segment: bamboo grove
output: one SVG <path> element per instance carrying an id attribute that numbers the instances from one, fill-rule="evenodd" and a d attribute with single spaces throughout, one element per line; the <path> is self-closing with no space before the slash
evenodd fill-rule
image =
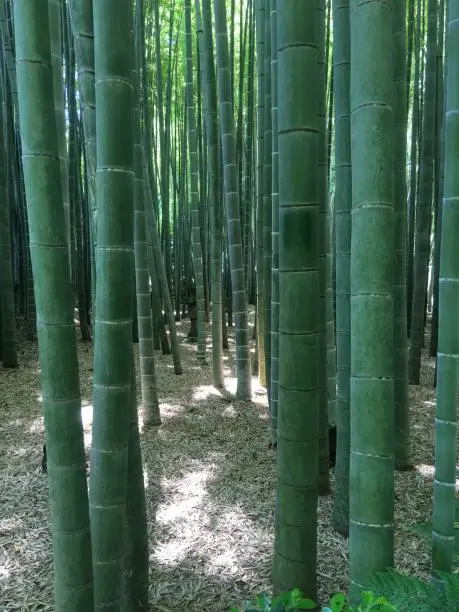
<path id="1" fill-rule="evenodd" d="M 277 476 L 272 583 L 275 594 L 298 587 L 314 600 L 317 596 L 317 508 L 319 496 L 331 494 L 328 428 L 337 426 L 337 446 L 332 520 L 335 531 L 349 538 L 350 595 L 356 600 L 373 573 L 394 566 L 394 470 L 411 470 L 408 388 L 420 382 L 421 356 L 430 323 L 429 352 L 436 357 L 435 474 L 433 504 L 432 575 L 453 570 L 459 324 L 459 0 L 167 0 L 0 0 L 0 356 L 4 368 L 18 367 L 18 319 L 39 346 L 52 521 L 55 610 L 139 610 L 148 608 L 149 545 L 136 399 L 133 341 L 139 344 L 142 409 L 147 426 L 161 426 L 154 351 L 170 354 L 175 376 L 183 373 L 175 322 L 191 315 L 198 364 L 211 369 L 214 387 L 225 387 L 223 360 L 228 347 L 228 328 L 234 325 L 238 402 L 251 401 L 254 374 L 267 390 L 270 415 L 269 452 L 277 452 Z M 93 345 L 94 361 L 91 473 L 87 487 L 81 416 L 76 334 Z M 249 330 L 249 309 L 255 308 L 254 337 Z"/>

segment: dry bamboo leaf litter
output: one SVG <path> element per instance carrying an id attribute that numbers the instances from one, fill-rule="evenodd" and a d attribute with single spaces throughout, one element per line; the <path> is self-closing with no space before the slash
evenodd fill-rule
<path id="1" fill-rule="evenodd" d="M 162 427 L 142 431 L 141 438 L 145 476 L 150 548 L 150 609 L 154 611 L 224 611 L 261 591 L 269 591 L 272 559 L 275 482 L 275 454 L 268 449 L 269 433 L 266 396 L 253 378 L 253 402 L 237 402 L 230 396 L 236 389 L 233 335 L 224 362 L 227 392 L 218 391 L 211 386 L 211 366 L 195 365 L 196 345 L 186 342 L 189 322 L 185 321 L 177 326 L 185 374 L 174 376 L 171 357 L 156 353 L 156 369 L 162 419 Z M 0 428 L 3 450 L 0 456 L 0 611 L 53 611 L 50 518 L 47 497 L 47 479 L 40 471 L 43 430 L 37 346 L 23 340 L 21 344 L 21 367 L 15 371 L 0 370 L 0 394 L 2 409 Z M 406 531 L 406 527 L 429 519 L 431 510 L 435 396 L 432 386 L 434 362 L 424 355 L 421 386 L 410 388 L 412 428 L 412 458 L 417 470 L 396 475 L 396 561 L 398 569 L 425 577 L 429 569 L 429 547 L 421 538 Z M 332 593 L 347 586 L 347 541 L 331 529 L 332 497 L 319 501 L 318 560 L 319 595 L 323 602 Z M 86 446 L 90 446 L 92 363 L 91 346 L 79 344 L 82 409 Z"/>

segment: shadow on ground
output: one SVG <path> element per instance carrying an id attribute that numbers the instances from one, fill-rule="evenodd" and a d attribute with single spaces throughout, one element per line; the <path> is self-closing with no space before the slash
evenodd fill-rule
<path id="1" fill-rule="evenodd" d="M 211 365 L 199 366 L 195 363 L 196 347 L 185 342 L 187 322 L 178 327 L 185 373 L 180 376 L 174 376 L 171 356 L 156 355 L 157 380 L 163 426 L 142 431 L 141 441 L 144 464 L 150 552 L 150 609 L 160 611 L 221 612 L 261 591 L 269 590 L 272 558 L 275 481 L 275 454 L 268 449 L 269 427 L 265 393 L 255 392 L 251 402 L 235 401 L 231 394 L 219 392 L 211 386 Z M 44 423 L 41 414 L 38 353 L 35 345 L 24 342 L 21 346 L 21 368 L 15 371 L 0 370 L 1 419 L 0 424 L 0 609 L 5 611 L 53 610 L 51 540 L 46 477 L 39 472 Z M 396 560 L 399 568 L 423 576 L 428 572 L 428 548 L 418 536 L 406 533 L 403 527 L 428 519 L 430 512 L 432 485 L 434 394 L 431 384 L 432 362 L 425 358 L 423 366 L 423 385 L 410 389 L 412 410 L 413 458 L 418 471 L 396 475 Z M 331 530 L 332 497 L 319 502 L 318 556 L 318 581 L 321 600 L 347 585 L 347 542 Z M 92 362 L 90 345 L 78 344 L 86 444 L 90 442 Z M 230 350 L 225 353 L 224 367 L 228 390 L 235 391 L 234 341 L 230 337 Z"/>

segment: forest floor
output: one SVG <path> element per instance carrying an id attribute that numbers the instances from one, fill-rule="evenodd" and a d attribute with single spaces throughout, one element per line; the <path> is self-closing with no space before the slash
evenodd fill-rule
<path id="1" fill-rule="evenodd" d="M 270 591 L 275 493 L 275 452 L 268 450 L 269 428 L 266 395 L 254 377 L 252 403 L 235 401 L 212 388 L 210 366 L 196 366 L 196 346 L 185 341 L 190 322 L 186 320 L 177 325 L 185 374 L 174 376 L 171 356 L 156 355 L 156 368 L 162 420 L 162 427 L 140 433 L 145 472 L 150 552 L 150 609 L 156 611 L 223 612 L 262 591 Z M 43 435 L 37 345 L 20 339 L 20 370 L 0 370 L 0 611 L 53 611 L 51 539 L 47 479 L 40 469 Z M 406 529 L 430 518 L 433 481 L 435 393 L 432 387 L 434 361 L 423 354 L 422 385 L 410 388 L 412 435 L 411 456 L 416 470 L 396 475 L 396 564 L 398 569 L 423 577 L 428 574 L 430 561 L 428 543 Z M 347 588 L 347 541 L 332 530 L 331 523 L 332 495 L 319 501 L 318 562 L 319 595 L 323 604 L 333 592 Z M 90 446 L 92 362 L 91 345 L 78 343 L 85 445 Z M 234 334 L 230 329 L 230 350 L 225 352 L 224 363 L 227 390 L 235 392 Z M 209 357 L 211 347 L 208 333 Z"/>

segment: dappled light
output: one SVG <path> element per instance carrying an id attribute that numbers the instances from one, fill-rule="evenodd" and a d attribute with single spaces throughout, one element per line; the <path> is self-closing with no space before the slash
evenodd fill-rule
<path id="1" fill-rule="evenodd" d="M 259 384 L 258 377 L 252 376 L 252 401 L 267 408 L 268 404 L 267 405 L 266 389 Z M 231 393 L 235 394 L 237 387 L 237 379 L 235 376 L 231 376 L 227 369 L 225 372 L 225 386 Z"/>
<path id="2" fill-rule="evenodd" d="M 148 471 L 144 466 L 143 468 L 143 475 L 144 487 L 146 490 L 149 486 L 149 480 Z"/>
<path id="3" fill-rule="evenodd" d="M 10 570 L 4 565 L 0 565 L 0 584 L 2 580 L 5 579 L 9 578 L 10 574 Z"/>
<path id="4" fill-rule="evenodd" d="M 41 416 L 32 420 L 30 425 L 29 430 L 32 433 L 38 433 L 43 431 L 43 417 Z"/>
<path id="5" fill-rule="evenodd" d="M 435 466 L 426 464 L 420 464 L 415 466 L 416 471 L 421 475 L 426 478 L 430 479 L 433 481 L 435 477 Z M 459 493 L 459 463 L 456 466 L 456 475 L 457 473 L 455 488 L 457 493 Z"/>
<path id="6" fill-rule="evenodd" d="M 144 428 L 139 380 L 137 384 L 144 478 L 150 545 L 150 597 L 155 609 L 194 610 L 224 610 L 257 592 L 269 590 L 271 582 L 276 456 L 267 446 L 270 439 L 266 392 L 252 376 L 252 402 L 237 401 L 234 352 L 226 352 L 224 390 L 212 386 L 211 366 L 196 366 L 193 344 L 182 342 L 183 376 L 174 376 L 171 355 L 155 354 L 162 426 Z M 43 421 L 39 379 L 34 370 L 36 347 L 29 346 L 30 355 L 21 372 L 29 391 L 25 395 L 20 384 L 0 375 L 0 396 L 6 400 L 7 406 L 0 426 L 5 452 L 0 455 L 0 489 L 3 494 L 0 559 L 0 609 L 4 609 L 4 601 L 20 601 L 20 582 L 35 580 L 38 586 L 33 597 L 52 602 L 50 518 L 49 513 L 47 479 L 40 471 L 41 448 L 43 441 Z M 396 521 L 400 527 L 424 521 L 430 512 L 433 479 L 434 393 L 428 377 L 425 385 L 411 388 L 412 399 L 413 472 L 396 473 Z M 328 497 L 319 501 L 318 561 L 322 598 L 346 585 L 347 542 L 331 530 L 332 498 Z M 91 441 L 92 401 L 92 359 L 87 345 L 79 344 L 79 355 L 84 439 L 88 460 Z M 430 565 L 419 561 L 420 550 L 429 559 L 427 545 L 420 537 L 402 530 L 404 546 L 395 548 L 398 567 L 424 575 Z M 179 338 L 187 335 L 189 321 L 178 324 Z M 432 376 L 432 369 L 426 366 L 424 376 Z"/>
<path id="7" fill-rule="evenodd" d="M 226 417 L 227 418 L 235 418 L 239 415 L 237 411 L 232 403 L 230 403 L 225 406 L 222 411 L 222 416 Z"/>
<path id="8" fill-rule="evenodd" d="M 161 413 L 161 417 L 165 419 L 178 416 L 184 412 L 184 407 L 177 403 L 175 404 L 166 402 L 160 404 Z"/>
<path id="9" fill-rule="evenodd" d="M 435 469 L 433 465 L 432 465 L 421 464 L 416 466 L 416 470 L 422 475 L 429 478 L 433 478 L 435 473 Z"/>
<path id="10" fill-rule="evenodd" d="M 159 505 L 156 514 L 157 526 L 171 526 L 174 532 L 173 525 L 179 522 L 180 528 L 176 538 L 170 537 L 167 542 L 159 543 L 156 553 L 158 560 L 163 563 L 173 563 L 182 559 L 187 550 L 192 548 L 191 544 L 196 544 L 203 538 L 201 513 L 205 510 L 205 506 L 207 494 L 206 483 L 212 473 L 212 469 L 208 468 L 188 473 L 182 478 L 172 480 L 166 477 L 161 478 L 161 482 L 164 491 L 168 491 L 172 500 Z"/>
<path id="11" fill-rule="evenodd" d="M 182 341 L 182 357 L 186 373 L 174 376 L 171 355 L 155 354 L 162 423 L 161 427 L 144 428 L 139 380 L 137 384 L 145 490 L 150 541 L 151 577 L 151 598 L 160 606 L 183 610 L 193 610 L 193 601 L 202 603 L 200 610 L 216 609 L 215 602 L 226 601 L 229 605 L 250 596 L 254 590 L 268 589 L 270 585 L 275 456 L 268 448 L 269 435 L 264 424 L 267 418 L 266 395 L 253 377 L 254 402 L 240 402 L 235 398 L 234 357 L 232 351 L 225 354 L 225 389 L 216 389 L 212 384 L 210 366 L 196 366 L 193 345 Z M 40 379 L 29 367 L 37 357 L 36 345 L 28 345 L 28 360 L 21 371 L 30 392 L 24 394 L 19 383 L 5 387 L 6 378 L 0 377 L 0 396 L 10 399 L 1 426 L 8 444 L 0 457 L 1 491 L 7 491 L 2 509 L 3 517 L 16 517 L 3 541 L 8 551 L 7 559 L 0 550 L 0 563 L 9 571 L 1 577 L 4 588 L 0 590 L 0 610 L 5 602 L 20 600 L 19 581 L 36 579 L 39 586 L 36 591 L 40 601 L 52 601 L 51 549 L 47 478 L 40 471 L 41 451 L 44 439 L 42 405 L 38 400 Z M 84 440 L 88 461 L 90 457 L 92 411 L 92 357 L 87 345 L 79 343 L 79 356 Z M 177 326 L 181 340 L 187 335 L 189 322 L 185 321 Z M 13 567 L 6 563 L 12 556 L 15 560 Z M 31 513 L 30 499 L 34 499 L 34 511 Z"/>
<path id="12" fill-rule="evenodd" d="M 23 521 L 21 521 L 19 517 L 12 516 L 14 517 L 4 517 L 0 518 L 0 532 L 3 534 L 13 531 L 22 527 L 23 525 Z"/>
<path id="13" fill-rule="evenodd" d="M 410 2 L 329 0 L 290 3 L 283 0 L 0 0 L 0 612 L 89 612 L 106 609 L 170 612 L 223 612 L 263 608 L 298 608 L 297 595 L 319 610 L 341 607 L 384 607 L 444 609 L 459 602 L 459 564 L 453 520 L 459 511 L 459 458 L 456 447 L 459 280 L 459 183 L 456 178 L 459 161 L 459 0 Z"/>
<path id="14" fill-rule="evenodd" d="M 208 398 L 213 396 L 222 397 L 223 395 L 221 391 L 212 385 L 201 385 L 196 387 L 193 395 L 193 400 L 198 401 L 207 400 Z"/>

